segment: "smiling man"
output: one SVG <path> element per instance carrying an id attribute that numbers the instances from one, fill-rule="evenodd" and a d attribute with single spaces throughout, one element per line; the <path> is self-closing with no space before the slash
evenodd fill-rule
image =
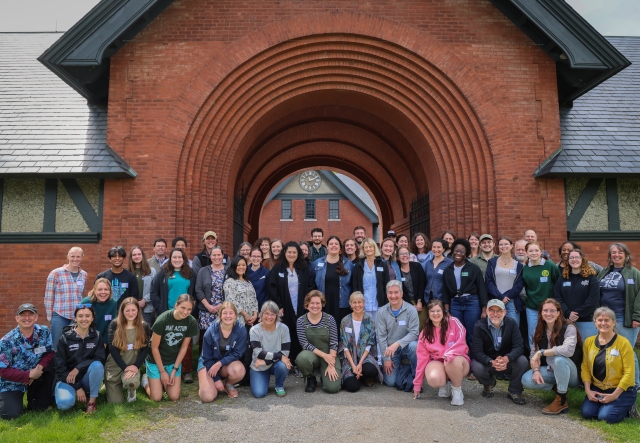
<path id="1" fill-rule="evenodd" d="M 112 247 L 108 252 L 108 258 L 111 264 L 111 268 L 102 272 L 97 275 L 95 280 L 101 278 L 105 278 L 111 282 L 113 298 L 117 303 L 118 310 L 122 300 L 128 297 L 133 297 L 139 300 L 141 299 L 137 279 L 133 273 L 123 268 L 126 256 L 126 252 L 122 246 Z"/>
<path id="2" fill-rule="evenodd" d="M 47 409 L 50 404 L 54 375 L 50 368 L 54 355 L 51 334 L 47 327 L 36 324 L 38 319 L 37 311 L 34 305 L 26 302 L 19 307 L 15 318 L 18 326 L 5 335 L 0 341 L 0 416 L 3 420 L 16 418 L 24 413 L 23 401 L 24 393 L 27 392 L 27 409 L 31 411 L 39 411 Z"/>

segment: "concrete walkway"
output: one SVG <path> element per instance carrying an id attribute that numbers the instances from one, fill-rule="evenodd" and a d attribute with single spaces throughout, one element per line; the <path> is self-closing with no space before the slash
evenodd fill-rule
<path id="1" fill-rule="evenodd" d="M 552 441 L 589 443 L 606 441 L 595 431 L 565 416 L 544 416 L 539 411 L 545 405 L 534 396 L 525 394 L 527 405 L 518 407 L 506 398 L 506 382 L 498 382 L 495 398 L 486 399 L 481 396 L 481 387 L 477 382 L 464 380 L 465 405 L 460 407 L 451 406 L 448 399 L 438 399 L 436 390 L 426 387 L 420 399 L 413 401 L 412 394 L 379 385 L 352 394 L 344 391 L 331 395 L 319 390 L 312 394 L 304 393 L 304 381 L 290 376 L 285 383 L 287 397 L 277 398 L 271 387 L 267 398 L 254 399 L 247 387 L 239 388 L 240 397 L 231 401 L 225 393 L 211 404 L 201 404 L 197 394 L 197 383 L 186 385 L 186 397 L 174 404 L 164 401 L 161 408 L 153 412 L 157 420 L 148 430 L 127 435 L 124 440 L 142 442 L 177 441 L 199 442 L 220 441 L 259 442 L 284 441 L 353 441 L 460 442 L 539 442 Z"/>

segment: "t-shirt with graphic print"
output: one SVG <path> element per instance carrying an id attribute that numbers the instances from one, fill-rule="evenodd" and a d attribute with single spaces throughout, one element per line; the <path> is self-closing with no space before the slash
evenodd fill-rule
<path id="1" fill-rule="evenodd" d="M 606 306 L 613 310 L 617 316 L 624 316 L 625 306 L 625 284 L 623 276 L 620 272 L 623 268 L 614 268 L 600 281 L 601 297 L 601 306 Z"/>
<path id="2" fill-rule="evenodd" d="M 161 337 L 159 348 L 160 355 L 162 360 L 162 366 L 166 366 L 174 364 L 179 353 L 183 340 L 198 334 L 198 326 L 195 318 L 190 315 L 185 319 L 179 320 L 174 317 L 174 310 L 168 310 L 159 316 L 153 325 L 152 331 Z M 155 362 L 152 351 L 147 354 L 147 361 L 159 365 L 159 362 Z"/>

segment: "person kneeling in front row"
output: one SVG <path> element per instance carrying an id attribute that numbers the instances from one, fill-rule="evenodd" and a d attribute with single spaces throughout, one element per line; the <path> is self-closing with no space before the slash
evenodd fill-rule
<path id="1" fill-rule="evenodd" d="M 376 334 L 379 345 L 380 352 L 383 356 L 384 383 L 406 392 L 411 392 L 416 372 L 416 350 L 419 331 L 419 318 L 415 307 L 410 303 L 403 301 L 403 290 L 402 283 L 397 280 L 390 280 L 386 286 L 387 296 L 389 303 L 379 308 L 376 321 Z"/>
<path id="2" fill-rule="evenodd" d="M 494 388 L 496 383 L 495 375 L 500 374 L 511 375 L 508 389 L 508 398 L 518 405 L 524 405 L 526 401 L 522 395 L 523 390 L 522 377 L 528 367 L 528 363 L 524 354 L 523 341 L 516 321 L 506 316 L 505 306 L 503 302 L 493 298 L 487 304 L 487 318 L 478 320 L 474 326 L 473 337 L 473 354 L 474 358 L 471 363 L 472 371 L 484 388 L 481 396 L 489 398 L 494 396 Z"/>
<path id="3" fill-rule="evenodd" d="M 47 327 L 36 324 L 38 318 L 37 311 L 34 305 L 30 303 L 25 303 L 18 308 L 16 318 L 18 326 L 6 334 L 0 341 L 0 418 L 7 420 L 19 417 L 24 413 L 23 401 L 25 391 L 27 395 L 27 408 L 31 411 L 39 411 L 47 409 L 50 404 L 54 375 L 52 369 L 52 363 L 54 356 L 51 333 Z"/>

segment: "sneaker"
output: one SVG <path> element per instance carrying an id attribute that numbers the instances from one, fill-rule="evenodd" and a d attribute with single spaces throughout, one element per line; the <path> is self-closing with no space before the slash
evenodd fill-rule
<path id="1" fill-rule="evenodd" d="M 236 398 L 240 395 L 234 386 L 234 385 L 226 383 L 224 386 L 229 398 Z"/>
<path id="2" fill-rule="evenodd" d="M 467 378 L 469 379 L 467 380 L 477 380 L 477 377 L 472 373 L 470 373 Z"/>
<path id="3" fill-rule="evenodd" d="M 483 385 L 484 388 L 483 389 L 482 396 L 486 398 L 490 398 L 494 397 L 495 380 L 494 383 L 490 385 Z"/>
<path id="4" fill-rule="evenodd" d="M 310 393 L 315 392 L 317 385 L 317 381 L 315 376 L 309 376 L 311 377 L 307 377 L 307 383 L 305 388 L 305 392 Z"/>
<path id="5" fill-rule="evenodd" d="M 185 384 L 191 384 L 194 382 L 193 377 L 191 373 L 187 373 L 183 376 L 183 380 Z"/>
<path id="6" fill-rule="evenodd" d="M 280 388 L 276 387 L 275 390 L 277 396 L 280 397 L 284 397 L 286 396 L 286 392 L 284 388 Z"/>
<path id="7" fill-rule="evenodd" d="M 143 374 L 141 381 L 141 385 L 145 390 L 149 383 L 148 379 L 148 376 L 145 372 L 145 374 Z"/>
<path id="8" fill-rule="evenodd" d="M 639 412 L 637 403 L 634 403 L 630 410 L 628 414 L 630 418 L 633 418 L 640 419 L 640 412 Z"/>
<path id="9" fill-rule="evenodd" d="M 293 374 L 298 378 L 304 378 L 304 376 L 295 365 L 293 368 Z"/>
<path id="10" fill-rule="evenodd" d="M 85 414 L 87 415 L 91 415 L 97 412 L 97 406 L 95 402 L 89 402 L 86 407 Z"/>
<path id="11" fill-rule="evenodd" d="M 506 397 L 513 401 L 514 404 L 519 405 L 524 405 L 526 402 L 525 398 L 520 394 L 509 393 Z"/>
<path id="12" fill-rule="evenodd" d="M 464 404 L 464 402 L 463 398 L 464 398 L 461 386 L 457 388 L 453 387 L 452 390 L 452 396 L 451 405 L 460 406 Z"/>
<path id="13" fill-rule="evenodd" d="M 128 393 L 127 402 L 131 403 L 132 402 L 136 401 L 136 390 L 133 383 L 130 383 L 128 387 Z"/>
<path id="14" fill-rule="evenodd" d="M 447 398 L 451 397 L 452 393 L 452 387 L 451 382 L 448 381 L 445 385 L 439 388 L 438 397 L 443 398 Z"/>

